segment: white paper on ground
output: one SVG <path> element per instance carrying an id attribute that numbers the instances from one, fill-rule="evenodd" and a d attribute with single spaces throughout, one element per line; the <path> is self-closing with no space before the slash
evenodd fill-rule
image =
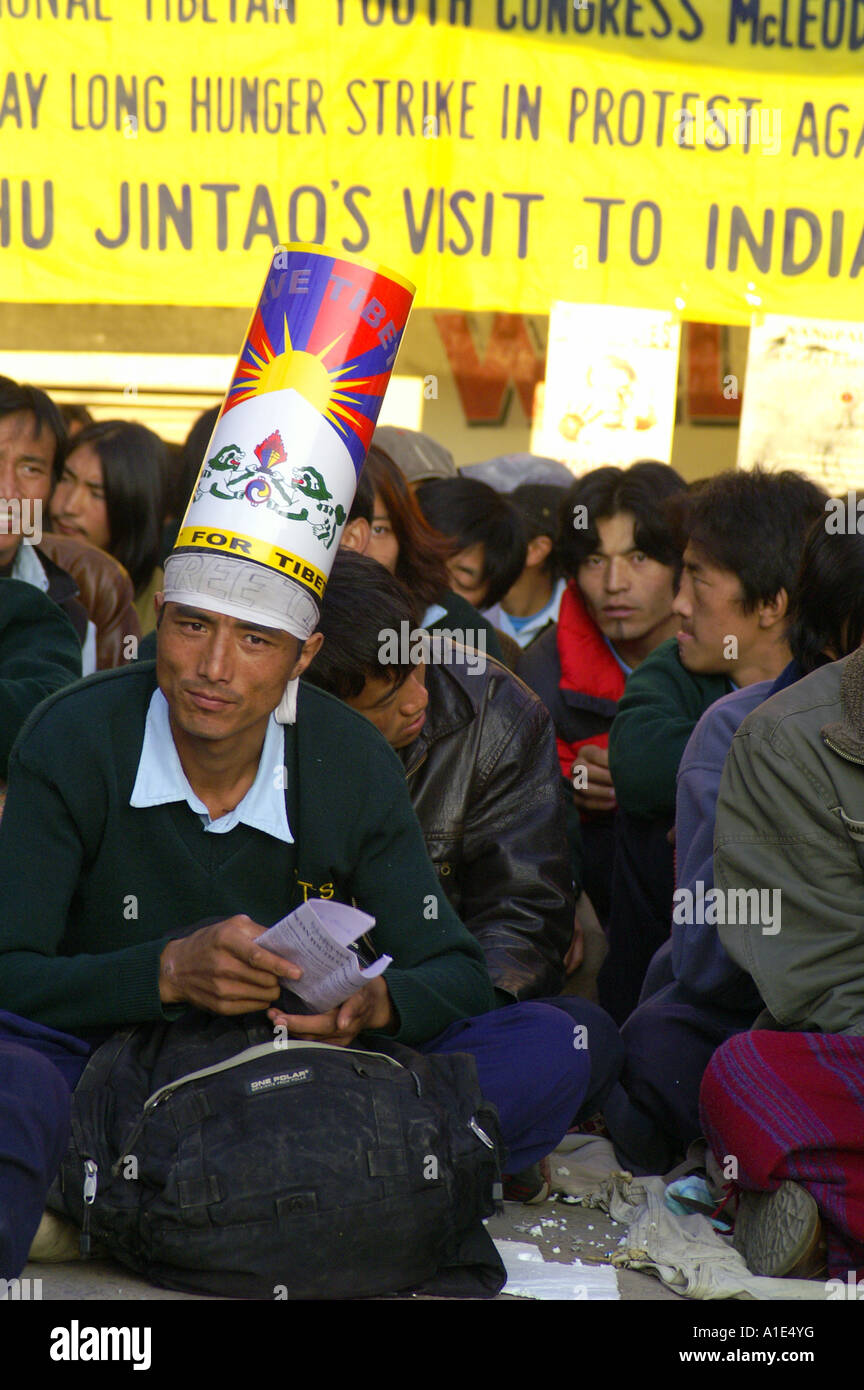
<path id="1" fill-rule="evenodd" d="M 587 1265 L 577 1260 L 570 1264 L 544 1261 L 542 1254 L 537 1247 L 528 1243 L 496 1239 L 495 1244 L 504 1263 L 507 1273 L 507 1282 L 502 1292 L 541 1300 L 560 1301 L 578 1301 L 619 1300 L 620 1296 L 615 1269 L 607 1265 Z"/>
<path id="2" fill-rule="evenodd" d="M 343 903 L 319 899 L 309 899 L 257 938 L 257 944 L 301 967 L 304 973 L 299 981 L 285 981 L 287 986 L 317 1012 L 324 1013 L 337 1007 L 369 981 L 381 975 L 393 960 L 385 954 L 368 966 L 362 967 L 355 952 L 348 947 L 374 926 L 375 918 Z"/>

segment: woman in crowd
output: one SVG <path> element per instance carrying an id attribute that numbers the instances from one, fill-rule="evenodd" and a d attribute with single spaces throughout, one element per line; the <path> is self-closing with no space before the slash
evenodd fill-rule
<path id="1" fill-rule="evenodd" d="M 420 624 L 429 629 L 474 631 L 485 630 L 486 653 L 499 661 L 504 659 L 498 632 L 466 599 L 452 590 L 448 562 L 454 554 L 454 544 L 432 529 L 425 519 L 407 482 L 398 468 L 384 451 L 373 443 L 369 450 L 343 543 L 374 558 L 404 583 L 415 598 Z M 350 521 L 368 521 L 369 533 L 352 532 Z"/>
<path id="2" fill-rule="evenodd" d="M 144 635 L 156 627 L 152 596 L 162 588 L 163 571 L 159 565 L 165 446 L 156 434 L 140 424 L 123 421 L 107 421 L 88 426 L 75 436 L 50 504 L 51 528 L 61 534 L 78 537 L 112 554 L 129 572 L 135 592 L 135 605 Z"/>

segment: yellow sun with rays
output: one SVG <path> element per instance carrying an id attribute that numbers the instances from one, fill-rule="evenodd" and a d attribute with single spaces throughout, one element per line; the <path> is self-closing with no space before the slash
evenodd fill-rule
<path id="1" fill-rule="evenodd" d="M 286 389 L 294 389 L 315 409 L 344 433 L 343 420 L 357 424 L 356 403 L 349 388 L 358 391 L 370 383 L 371 377 L 350 377 L 351 366 L 328 368 L 323 360 L 345 334 L 340 334 L 316 355 L 292 347 L 286 315 L 284 321 L 285 351 L 274 355 L 268 343 L 261 352 L 250 347 L 251 364 L 244 362 L 237 373 L 236 384 L 244 386 L 236 394 L 232 403 L 240 403 L 255 396 Z"/>

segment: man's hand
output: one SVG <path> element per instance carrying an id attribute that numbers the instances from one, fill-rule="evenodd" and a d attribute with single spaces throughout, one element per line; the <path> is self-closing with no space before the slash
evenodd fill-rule
<path id="1" fill-rule="evenodd" d="M 293 1037 L 304 1041 L 321 1042 L 348 1047 L 359 1033 L 370 1029 L 395 1031 L 397 1019 L 384 978 L 379 976 L 366 984 L 336 1009 L 317 1015 L 287 1015 L 277 1008 L 268 1009 L 268 1016 L 275 1025 L 285 1027 Z"/>
<path id="2" fill-rule="evenodd" d="M 573 792 L 574 802 L 580 811 L 593 812 L 607 812 L 615 809 L 616 805 L 614 788 L 609 768 L 608 749 L 588 744 L 582 746 L 579 756 L 571 766 L 571 782 L 579 769 L 584 769 L 584 787 L 574 786 Z"/>
<path id="3" fill-rule="evenodd" d="M 199 930 L 189 936 L 171 941 L 163 950 L 160 960 L 159 992 L 161 1001 L 166 1004 L 187 1003 L 217 1014 L 240 1014 L 264 1009 L 280 996 L 280 980 L 293 981 L 301 978 L 302 970 L 281 957 L 256 945 L 255 941 L 265 929 L 245 915 L 238 915 Z"/>

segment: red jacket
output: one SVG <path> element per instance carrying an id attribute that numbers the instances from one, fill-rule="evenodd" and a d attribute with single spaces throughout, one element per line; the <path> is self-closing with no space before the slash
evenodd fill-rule
<path id="1" fill-rule="evenodd" d="M 626 677 L 600 630 L 588 612 L 575 581 L 570 580 L 562 598 L 557 625 L 543 634 L 525 653 L 519 667 L 519 676 L 540 695 L 552 715 L 555 724 L 558 755 L 563 776 L 570 782 L 572 764 L 582 746 L 589 743 L 603 748 L 608 745 L 609 729 L 625 687 Z"/>

